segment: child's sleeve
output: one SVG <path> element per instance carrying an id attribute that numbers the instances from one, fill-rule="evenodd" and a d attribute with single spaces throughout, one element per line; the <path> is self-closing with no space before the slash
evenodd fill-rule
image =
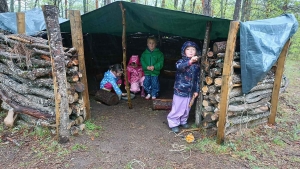
<path id="1" fill-rule="evenodd" d="M 119 87 L 115 80 L 114 79 L 110 79 L 110 81 L 109 81 L 112 85 L 117 95 L 121 95 L 122 93 L 122 92 Z"/>
<path id="2" fill-rule="evenodd" d="M 154 69 L 157 70 L 161 70 L 163 68 L 164 60 L 164 56 L 162 52 L 161 52 L 160 56 L 158 58 L 157 63 L 154 64 Z"/>
<path id="3" fill-rule="evenodd" d="M 146 63 L 145 58 L 146 60 L 145 56 L 146 57 L 144 54 L 144 52 L 141 57 L 141 62 L 142 68 L 143 70 L 147 70 L 147 66 L 148 66 Z"/>
<path id="4" fill-rule="evenodd" d="M 177 70 L 182 71 L 186 70 L 184 69 L 190 66 L 189 61 L 190 60 L 185 61 L 182 59 L 181 59 L 176 62 L 176 66 Z"/>

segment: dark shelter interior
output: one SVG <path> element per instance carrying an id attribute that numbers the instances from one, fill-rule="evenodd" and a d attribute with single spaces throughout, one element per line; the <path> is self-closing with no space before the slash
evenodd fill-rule
<path id="1" fill-rule="evenodd" d="M 90 95 L 94 95 L 97 90 L 99 90 L 100 85 L 100 81 L 102 80 L 104 73 L 108 70 L 109 66 L 117 63 L 122 64 L 123 62 L 122 37 L 106 34 L 84 34 L 84 47 L 86 70 L 88 82 L 89 92 Z M 164 65 L 159 76 L 160 87 L 161 89 L 158 98 L 167 98 L 171 99 L 173 94 L 173 85 L 174 85 L 176 69 L 175 64 L 181 57 L 181 48 L 184 42 L 189 40 L 197 43 L 200 49 L 199 54 L 203 53 L 202 52 L 203 40 L 196 39 L 177 36 L 156 35 L 154 36 L 157 40 L 157 47 L 163 52 L 164 56 Z M 147 47 L 147 38 L 153 36 L 152 34 L 144 33 L 137 33 L 126 36 L 126 44 L 127 48 L 126 53 L 127 64 L 129 60 L 132 55 L 138 55 L 140 59 L 142 53 Z M 72 46 L 70 34 L 63 34 L 64 46 Z M 213 43 L 217 41 L 222 41 L 226 39 L 218 39 L 216 40 L 210 41 L 210 47 L 212 50 Z M 126 92 L 124 83 L 123 83 L 120 89 L 124 92 Z M 123 82 L 124 82 L 124 75 L 122 78 Z"/>

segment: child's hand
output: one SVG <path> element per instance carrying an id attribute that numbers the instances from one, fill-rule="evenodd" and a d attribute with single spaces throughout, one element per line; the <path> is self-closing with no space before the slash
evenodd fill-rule
<path id="1" fill-rule="evenodd" d="M 196 92 L 194 92 L 193 97 L 195 97 L 195 99 L 198 95 L 198 93 Z"/>
<path id="2" fill-rule="evenodd" d="M 194 56 L 189 60 L 193 63 L 198 61 L 198 57 L 196 56 Z"/>
<path id="3" fill-rule="evenodd" d="M 148 66 L 147 69 L 153 71 L 154 70 L 154 66 Z"/>

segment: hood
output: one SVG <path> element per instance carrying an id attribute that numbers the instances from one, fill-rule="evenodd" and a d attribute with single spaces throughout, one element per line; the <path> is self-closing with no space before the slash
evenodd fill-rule
<path id="1" fill-rule="evenodd" d="M 188 47 L 195 47 L 196 49 L 196 55 L 201 55 L 200 49 L 196 43 L 191 41 L 186 41 L 183 45 L 181 49 L 181 54 L 184 59 L 186 57 L 185 53 L 185 49 Z"/>
<path id="2" fill-rule="evenodd" d="M 138 56 L 139 55 L 132 55 L 130 58 L 129 63 L 128 61 L 128 66 L 133 62 L 134 62 L 139 66 L 141 66 L 140 60 Z"/>

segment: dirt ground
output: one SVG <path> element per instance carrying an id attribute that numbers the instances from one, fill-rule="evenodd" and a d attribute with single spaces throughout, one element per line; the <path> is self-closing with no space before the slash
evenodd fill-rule
<path id="1" fill-rule="evenodd" d="M 39 168 L 44 169 L 61 168 L 84 169 L 143 169 L 197 169 L 218 168 L 222 169 L 237 168 L 252 168 L 250 164 L 251 159 L 234 157 L 234 155 L 227 153 L 205 153 L 196 148 L 185 148 L 193 145 L 197 146 L 197 142 L 193 143 L 187 143 L 181 136 L 177 136 L 171 132 L 167 125 L 166 120 L 168 112 L 163 110 L 155 111 L 152 110 L 152 102 L 144 99 L 137 95 L 132 101 L 133 109 L 128 109 L 127 100 L 121 100 L 119 104 L 114 106 L 107 106 L 94 100 L 92 96 L 90 98 L 91 104 L 92 122 L 102 128 L 99 130 L 84 131 L 77 136 L 72 136 L 70 142 L 60 146 L 55 140 L 53 134 L 49 137 L 31 129 L 27 130 L 23 129 L 6 129 L 2 127 L 1 131 L 2 141 L 0 147 L 0 168 L 13 169 L 22 168 Z M 256 159 L 263 159 L 263 165 L 267 166 L 270 165 L 274 168 L 299 168 L 300 164 L 297 160 L 299 153 L 299 143 L 293 141 L 285 140 L 287 147 L 278 147 L 278 145 L 274 145 L 272 139 L 276 136 L 276 131 L 272 134 L 268 134 L 263 127 L 259 127 L 254 130 L 249 130 L 256 135 L 251 138 L 265 139 L 272 148 L 274 153 L 271 157 L 267 156 L 269 148 L 267 147 L 263 150 L 249 150 L 257 154 Z M 281 96 L 281 102 L 288 111 L 295 112 L 297 108 L 292 108 L 288 105 L 290 101 L 286 102 Z M 257 144 L 247 137 L 239 137 L 240 141 L 249 144 Z M 195 131 L 193 134 L 197 141 L 204 139 L 204 135 Z M 19 146 L 12 142 L 3 140 L 4 136 L 8 136 L 16 140 Z M 159 98 L 172 98 L 172 92 L 168 93 L 163 93 Z M 297 125 L 297 120 L 290 123 L 284 123 L 288 127 Z M 194 115 L 190 114 L 189 125 L 194 123 Z M 293 156 L 295 161 L 288 161 L 287 156 Z M 244 152 L 247 152 L 247 147 L 244 147 Z M 0 120 L 3 121 L 4 116 L 2 115 Z M 183 133 L 184 136 L 189 133 Z M 235 139 L 234 136 L 229 139 Z"/>
<path id="2" fill-rule="evenodd" d="M 92 119 L 94 123 L 102 128 L 96 136 L 92 133 L 83 132 L 78 136 L 72 137 L 70 142 L 62 146 L 70 152 L 60 157 L 55 152 L 62 153 L 63 150 L 60 150 L 46 151 L 52 145 L 43 145 L 41 142 L 45 141 L 49 144 L 46 140 L 41 140 L 22 131 L 14 131 L 8 133 L 22 145 L 19 147 L 9 142 L 3 143 L 0 148 L 0 168 L 72 168 L 76 169 L 95 168 L 111 169 L 132 168 L 224 168 L 247 168 L 247 162 L 235 159 L 227 155 L 219 155 L 205 154 L 195 150 L 179 150 L 189 144 L 183 138 L 172 133 L 168 127 L 166 121 L 167 111 L 162 110 L 156 111 L 152 111 L 152 102 L 138 96 L 132 100 L 133 109 L 128 109 L 128 104 L 126 100 L 122 100 L 118 105 L 112 106 L 107 106 L 90 98 L 91 104 Z M 203 137 L 197 132 L 193 132 L 196 139 Z M 80 148 L 79 152 L 71 150 L 74 145 Z M 188 123 L 193 124 L 193 117 Z"/>
<path id="3" fill-rule="evenodd" d="M 138 97 L 132 100 L 133 109 L 127 109 L 127 101 L 121 101 L 121 103 L 116 106 L 109 107 L 93 101 L 92 104 L 93 113 L 92 117 L 104 130 L 100 135 L 100 136 L 93 141 L 81 138 L 80 141 L 84 141 L 88 143 L 94 153 L 86 152 L 78 156 L 73 156 L 72 165 L 77 168 L 113 168 L 117 169 L 122 168 L 134 161 L 132 168 L 141 168 L 140 164 L 144 164 L 146 168 L 232 168 L 242 168 L 246 166 L 243 163 L 231 158 L 224 156 L 213 157 L 212 155 L 191 151 L 182 152 L 170 151 L 176 149 L 172 147 L 173 144 L 182 145 L 188 144 L 180 137 L 175 137 L 175 134 L 170 132 L 166 122 L 167 111 L 152 111 L 152 101 L 148 101 Z M 195 133 L 195 137 L 201 137 Z"/>

